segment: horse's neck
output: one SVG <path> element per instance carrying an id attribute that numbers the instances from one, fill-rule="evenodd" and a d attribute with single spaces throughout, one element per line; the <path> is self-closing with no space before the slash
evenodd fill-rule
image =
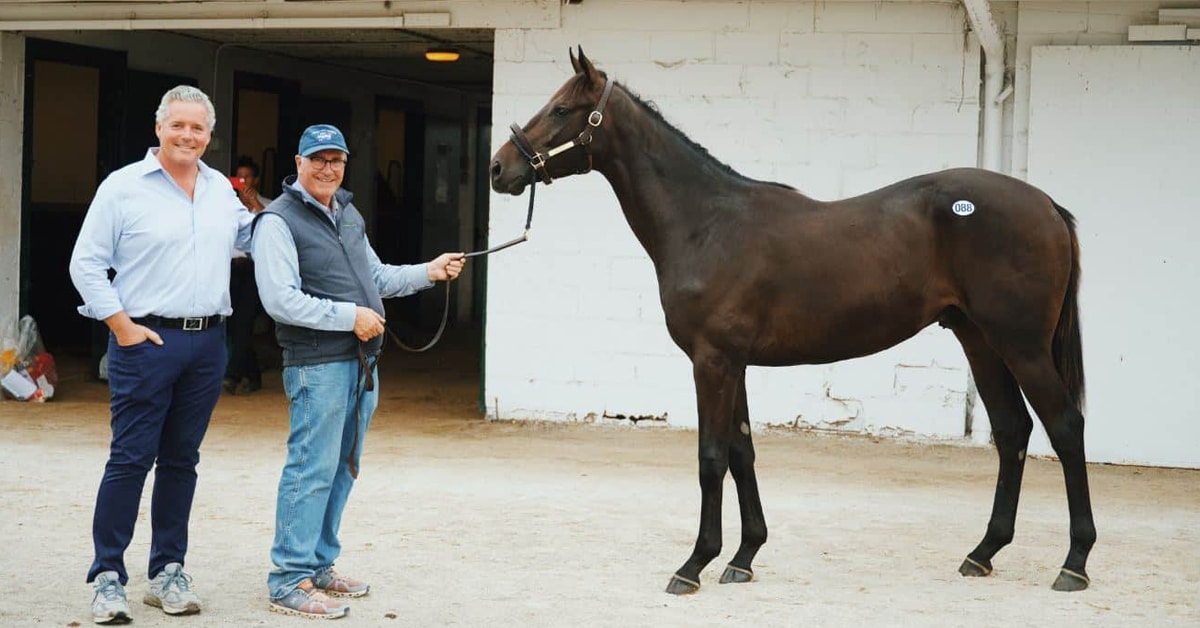
<path id="1" fill-rule="evenodd" d="M 609 113 L 605 120 L 613 127 L 599 131 L 613 133 L 603 160 L 596 160 L 595 168 L 609 180 L 631 228 L 656 265 L 660 266 L 666 251 L 691 239 L 713 222 L 714 214 L 723 211 L 722 205 L 711 202 L 714 197 L 729 194 L 734 177 L 709 156 L 699 152 L 660 121 L 649 118 L 639 105 L 626 96 L 622 98 L 620 110 Z M 621 124 L 636 115 L 639 124 Z"/>

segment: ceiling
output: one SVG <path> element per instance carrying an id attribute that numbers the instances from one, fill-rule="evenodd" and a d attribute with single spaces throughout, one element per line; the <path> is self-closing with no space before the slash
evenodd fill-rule
<path id="1" fill-rule="evenodd" d="M 452 88 L 474 93 L 490 95 L 492 90 L 494 31 L 490 29 L 266 29 L 262 30 L 181 30 L 169 31 L 176 34 L 217 44 L 226 44 L 333 66 L 355 69 L 377 75 Z M 430 47 L 452 47 L 461 53 L 460 59 L 452 63 L 435 63 L 424 60 L 424 52 Z"/>

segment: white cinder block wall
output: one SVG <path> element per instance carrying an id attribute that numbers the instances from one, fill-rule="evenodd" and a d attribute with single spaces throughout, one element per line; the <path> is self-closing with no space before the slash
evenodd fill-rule
<path id="1" fill-rule="evenodd" d="M 689 2 L 640 0 L 636 2 L 593 1 L 565 7 L 562 29 L 497 30 L 493 128 L 505 129 L 510 121 L 526 122 L 571 73 L 567 50 L 577 43 L 608 74 L 658 106 L 666 118 L 720 159 L 747 176 L 788 183 L 819 199 L 843 198 L 922 172 L 977 163 L 980 53 L 976 41 L 965 34 L 965 18 L 959 3 L 903 3 Z M 530 242 L 489 260 L 485 397 L 491 417 L 587 420 L 608 414 L 666 417 L 672 426 L 697 425 L 690 363 L 668 338 L 651 263 L 633 236 L 605 179 L 595 173 L 540 186 Z M 905 431 L 942 438 L 963 436 L 968 372 L 964 356 L 950 333 L 935 327 L 883 354 L 832 365 L 749 370 L 750 415 L 758 423 L 812 425 L 846 430 Z M 492 197 L 491 241 L 503 241 L 521 232 L 527 198 Z M 507 139 L 502 130 L 493 136 L 493 150 Z"/>

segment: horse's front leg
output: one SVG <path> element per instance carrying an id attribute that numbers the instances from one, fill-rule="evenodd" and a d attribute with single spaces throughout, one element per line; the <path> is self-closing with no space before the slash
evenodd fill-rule
<path id="1" fill-rule="evenodd" d="M 699 532 L 693 552 L 686 562 L 675 572 L 666 589 L 668 593 L 677 594 L 693 593 L 700 588 L 699 572 L 720 553 L 722 542 L 721 519 L 723 482 L 728 468 L 734 411 L 744 367 L 733 363 L 725 356 L 714 350 L 696 352 L 693 356 L 694 376 L 696 386 L 699 424 L 699 476 L 701 492 L 701 511 Z"/>
<path id="2" fill-rule="evenodd" d="M 729 468 L 737 488 L 741 519 L 741 543 L 737 552 L 726 568 L 720 580 L 721 583 L 743 583 L 753 580 L 752 560 L 767 538 L 767 530 L 754 468 L 755 453 L 751 435 L 744 374 L 739 382 L 731 445 L 729 451 Z"/>

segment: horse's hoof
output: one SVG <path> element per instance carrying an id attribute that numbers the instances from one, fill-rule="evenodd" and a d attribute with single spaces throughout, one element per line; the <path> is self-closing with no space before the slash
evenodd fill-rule
<path id="1" fill-rule="evenodd" d="M 979 562 L 969 557 L 967 557 L 959 568 L 959 572 L 962 576 L 969 577 L 984 577 L 992 574 L 992 567 L 989 561 Z"/>
<path id="2" fill-rule="evenodd" d="M 728 565 L 720 578 L 720 584 L 733 583 L 746 583 L 753 581 L 753 573 L 749 570 L 736 567 L 732 565 Z"/>
<path id="3" fill-rule="evenodd" d="M 1083 573 L 1070 570 L 1063 568 L 1052 586 L 1053 590 L 1067 592 L 1079 591 L 1087 589 L 1090 583 L 1090 579 Z"/>
<path id="4" fill-rule="evenodd" d="M 697 592 L 700 587 L 700 583 L 682 577 L 676 574 L 671 579 L 666 589 L 666 592 L 675 595 L 682 595 L 691 594 Z"/>

